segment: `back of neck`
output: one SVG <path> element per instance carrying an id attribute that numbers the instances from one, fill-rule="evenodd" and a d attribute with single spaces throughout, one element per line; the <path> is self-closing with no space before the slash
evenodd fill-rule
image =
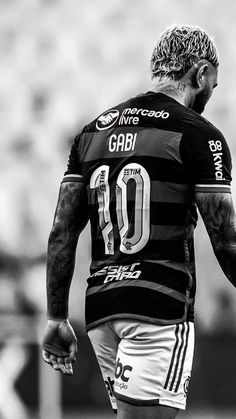
<path id="1" fill-rule="evenodd" d="M 162 93 L 174 99 L 180 103 L 185 106 L 187 106 L 186 101 L 186 85 L 182 82 L 178 81 L 176 82 L 171 80 L 170 82 L 166 81 L 162 81 L 154 82 L 153 85 L 150 90 L 155 92 L 158 93 Z"/>

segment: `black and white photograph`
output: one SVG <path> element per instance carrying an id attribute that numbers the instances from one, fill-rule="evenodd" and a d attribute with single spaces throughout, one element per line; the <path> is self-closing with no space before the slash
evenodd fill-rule
<path id="1" fill-rule="evenodd" d="M 236 59 L 236 3 L 227 1 L 199 0 L 21 0 L 0 0 L 0 272 L 0 419 L 236 419 L 236 216 L 235 212 L 236 180 L 236 94 L 234 90 Z"/>

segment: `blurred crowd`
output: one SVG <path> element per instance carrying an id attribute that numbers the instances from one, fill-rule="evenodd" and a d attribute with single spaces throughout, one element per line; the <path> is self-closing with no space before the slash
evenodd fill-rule
<path id="1" fill-rule="evenodd" d="M 45 314 L 45 267 L 47 240 L 57 199 L 59 185 L 66 166 L 70 145 L 74 137 L 83 125 L 111 106 L 128 97 L 149 89 L 150 84 L 149 59 L 157 37 L 166 26 L 175 23 L 198 24 L 214 35 L 221 59 L 219 85 L 205 115 L 222 130 L 236 159 L 236 146 L 234 142 L 236 94 L 232 92 L 232 86 L 236 61 L 236 50 L 233 45 L 236 33 L 234 21 L 236 4 L 231 3 L 228 10 L 223 3 L 218 5 L 211 0 L 183 1 L 166 0 L 163 8 L 156 0 L 98 0 L 0 0 L 0 130 L 1 134 L 0 201 L 0 313 Z M 236 319 L 235 306 L 236 296 L 231 285 L 227 284 L 211 252 L 208 238 L 201 224 L 197 233 L 197 256 L 199 281 L 197 303 L 197 319 L 203 331 L 217 329 L 216 319 L 220 312 L 224 313 L 223 324 L 227 324 L 227 312 L 230 319 Z M 87 228 L 82 237 L 83 246 L 79 245 L 71 303 L 71 316 L 83 323 L 84 293 L 89 266 L 89 232 Z"/>

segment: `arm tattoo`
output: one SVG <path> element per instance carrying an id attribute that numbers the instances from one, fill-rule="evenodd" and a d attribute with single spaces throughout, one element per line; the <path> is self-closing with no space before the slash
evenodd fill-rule
<path id="1" fill-rule="evenodd" d="M 86 224 L 88 215 L 87 208 L 87 200 L 85 190 L 83 184 L 76 182 L 66 182 L 61 185 L 58 202 L 55 214 L 53 226 L 49 238 L 47 260 L 47 290 L 48 316 L 52 318 L 65 319 L 68 315 L 68 307 L 69 291 L 74 269 L 76 247 L 79 235 Z"/>
<path id="2" fill-rule="evenodd" d="M 199 210 L 201 214 L 207 230 L 216 256 L 225 274 L 232 283 L 236 286 L 236 221 L 234 208 L 231 195 L 227 193 L 199 193 L 197 196 L 197 202 Z"/>

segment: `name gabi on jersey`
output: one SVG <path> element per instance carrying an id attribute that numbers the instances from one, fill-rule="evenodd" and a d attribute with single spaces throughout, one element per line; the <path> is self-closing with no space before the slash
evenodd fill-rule
<path id="1" fill-rule="evenodd" d="M 125 133 L 127 134 L 120 133 L 119 135 L 113 134 L 111 135 L 109 139 L 108 146 L 110 152 L 115 152 L 132 151 L 134 150 L 137 137 L 137 133 L 131 134 L 133 133 Z"/>
<path id="2" fill-rule="evenodd" d="M 107 283 L 113 281 L 120 281 L 124 279 L 138 279 L 141 274 L 141 270 L 137 270 L 137 267 L 141 264 L 139 263 L 134 263 L 130 265 L 121 265 L 107 266 L 105 267 L 101 270 L 92 275 L 92 277 L 103 276 L 101 275 L 106 275 L 106 277 L 103 282 L 103 283 Z"/>
<path id="3" fill-rule="evenodd" d="M 226 178 L 223 178 L 223 170 L 222 157 L 223 153 L 219 151 L 222 151 L 222 144 L 220 140 L 215 140 L 217 141 L 211 140 L 209 142 L 208 140 L 209 147 L 212 153 L 214 163 L 215 171 L 215 176 L 216 180 L 223 180 Z"/>
<path id="4" fill-rule="evenodd" d="M 164 111 L 165 110 L 158 111 L 147 109 L 139 108 L 128 108 L 124 109 L 119 119 L 118 124 L 121 125 L 138 125 L 140 120 L 139 116 L 144 116 L 158 118 L 166 119 L 169 117 L 169 113 Z M 134 115 L 140 115 L 138 116 L 132 116 Z"/>

